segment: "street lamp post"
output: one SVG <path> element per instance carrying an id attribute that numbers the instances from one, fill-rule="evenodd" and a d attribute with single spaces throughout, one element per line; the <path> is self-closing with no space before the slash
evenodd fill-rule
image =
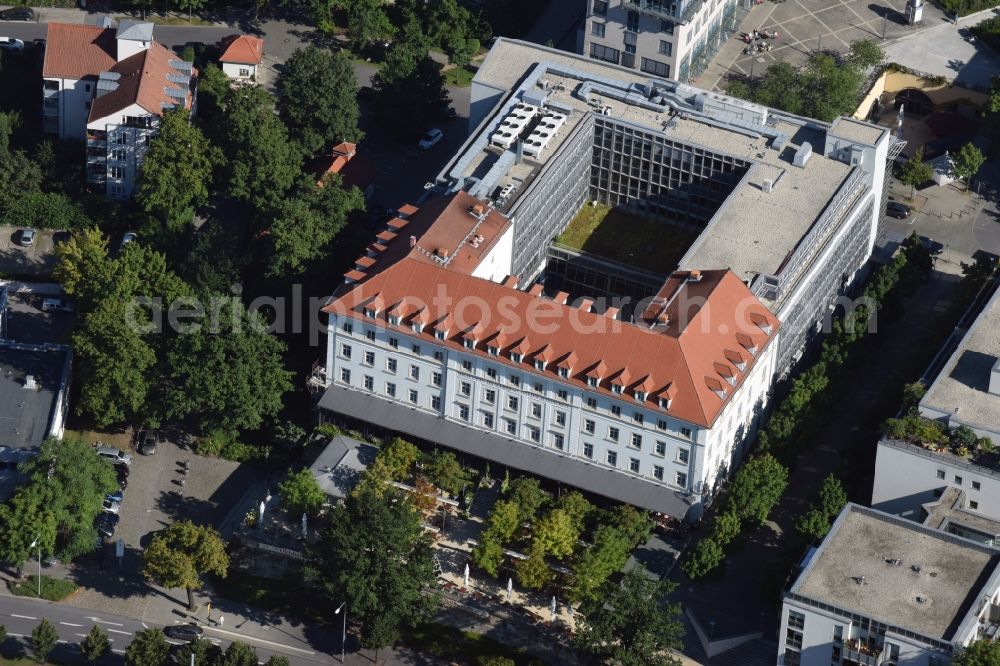
<path id="1" fill-rule="evenodd" d="M 335 610 L 335 614 L 340 614 L 342 609 L 344 611 L 343 615 L 342 634 L 342 648 L 341 663 L 345 663 L 346 653 L 346 619 L 347 615 L 346 604 L 346 600 Z"/>
<path id="2" fill-rule="evenodd" d="M 41 550 L 40 538 L 36 537 L 30 545 L 29 548 L 34 548 L 37 544 L 38 548 L 38 565 L 37 586 L 37 590 L 38 598 L 41 599 Z"/>

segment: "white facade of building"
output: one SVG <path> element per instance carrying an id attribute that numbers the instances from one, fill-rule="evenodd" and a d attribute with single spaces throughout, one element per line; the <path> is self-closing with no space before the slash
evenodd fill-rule
<path id="1" fill-rule="evenodd" d="M 106 195 L 113 198 L 127 199 L 133 195 L 138 173 L 151 139 L 157 132 L 160 117 L 150 113 L 136 103 L 114 115 L 93 120 L 87 124 L 88 138 L 88 176 L 92 170 L 99 176 L 105 175 Z"/>
<path id="2" fill-rule="evenodd" d="M 373 398 L 391 401 L 465 426 L 500 435 L 520 445 L 538 448 L 559 456 L 567 456 L 618 471 L 637 479 L 695 495 L 712 488 L 743 458 L 742 444 L 753 436 L 767 401 L 778 345 L 768 345 L 735 396 L 722 411 L 712 428 L 702 428 L 641 406 L 625 397 L 616 399 L 521 368 L 513 369 L 503 361 L 492 362 L 481 355 L 436 345 L 425 337 L 412 337 L 376 324 L 362 325 L 353 318 L 330 315 L 326 367 L 329 382 L 373 394 Z"/>
<path id="3" fill-rule="evenodd" d="M 95 79 L 84 80 L 54 77 L 43 79 L 43 116 L 44 130 L 48 133 L 57 134 L 61 140 L 84 140 L 86 135 L 87 120 L 94 95 Z"/>
<path id="4" fill-rule="evenodd" d="M 837 519 L 821 546 L 807 557 L 803 570 L 783 600 L 777 666 L 946 666 L 955 652 L 996 630 L 1000 619 L 1000 552 L 996 549 L 874 510 L 849 504 Z"/>
<path id="5" fill-rule="evenodd" d="M 678 0 L 674 2 L 662 2 L 655 0 L 587 0 L 587 14 L 583 32 L 582 55 L 631 68 L 660 78 L 687 81 L 697 61 L 707 61 L 733 29 L 738 0 Z"/>
<path id="6" fill-rule="evenodd" d="M 230 78 L 240 80 L 248 80 L 257 76 L 257 65 L 248 63 L 236 63 L 222 62 L 222 72 Z"/>

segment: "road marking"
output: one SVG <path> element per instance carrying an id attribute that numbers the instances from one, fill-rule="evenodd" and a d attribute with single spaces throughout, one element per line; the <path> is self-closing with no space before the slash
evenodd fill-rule
<path id="1" fill-rule="evenodd" d="M 262 639 L 244 634 L 228 631 L 214 627 L 205 627 L 206 630 L 223 634 L 234 637 L 238 640 L 243 641 L 253 641 L 277 647 L 285 650 L 289 650 L 309 655 L 317 654 L 313 651 L 295 647 L 284 644 Z"/>
<path id="2" fill-rule="evenodd" d="M 113 653 L 124 654 L 126 653 L 126 650 L 118 649 L 113 649 L 111 650 Z"/>
<path id="3" fill-rule="evenodd" d="M 167 642 L 173 645 L 185 645 L 186 643 L 182 641 L 174 641 L 167 639 Z"/>
<path id="4" fill-rule="evenodd" d="M 88 636 L 86 635 L 88 634 L 78 633 L 74 633 L 75 636 L 84 637 Z"/>
<path id="5" fill-rule="evenodd" d="M 86 617 L 90 620 L 99 623 L 115 626 L 120 626 L 118 627 L 125 626 L 121 623 L 106 621 L 102 620 L 96 617 Z"/>
<path id="6" fill-rule="evenodd" d="M 130 636 L 133 634 L 130 632 L 120 630 L 112 629 L 108 629 L 107 631 L 111 633 L 115 633 Z M 121 626 L 123 625 L 118 625 Z"/>
<path id="7" fill-rule="evenodd" d="M 148 628 L 148 625 L 144 622 L 141 623 L 143 628 L 146 629 Z"/>
<path id="8" fill-rule="evenodd" d="M 11 614 L 11 617 L 30 620 L 35 620 L 39 619 L 37 617 L 27 616 L 15 614 Z"/>
<path id="9" fill-rule="evenodd" d="M 60 621 L 59 624 L 66 626 L 77 627 L 81 627 L 84 625 L 79 624 L 64 622 Z"/>

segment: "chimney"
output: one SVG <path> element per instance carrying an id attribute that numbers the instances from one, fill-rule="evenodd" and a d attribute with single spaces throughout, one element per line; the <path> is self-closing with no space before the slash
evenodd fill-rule
<path id="1" fill-rule="evenodd" d="M 610 306 L 605 311 L 604 315 L 610 319 L 616 319 L 619 312 L 618 308 Z"/>
<path id="2" fill-rule="evenodd" d="M 700 270 L 691 270 L 688 277 L 690 282 L 700 282 L 702 278 L 702 274 Z"/>
<path id="3" fill-rule="evenodd" d="M 28 374 L 25 378 L 24 388 L 30 390 L 36 390 L 39 388 L 35 380 L 34 375 Z"/>
<path id="4" fill-rule="evenodd" d="M 567 292 L 561 291 L 554 296 L 554 301 L 560 304 L 566 304 L 570 295 Z"/>
<path id="5" fill-rule="evenodd" d="M 417 238 L 415 235 L 411 235 L 410 238 L 409 244 L 411 248 L 415 247 L 417 242 Z"/>
<path id="6" fill-rule="evenodd" d="M 671 322 L 670 315 L 664 310 L 658 314 L 656 318 L 657 324 L 666 326 Z"/>
<path id="7" fill-rule="evenodd" d="M 579 309 L 587 312 L 591 312 L 594 301 L 588 298 L 581 298 L 578 304 Z"/>
<path id="8" fill-rule="evenodd" d="M 543 285 L 539 284 L 533 285 L 529 291 L 529 294 L 533 296 L 540 296 L 543 290 Z"/>
<path id="9" fill-rule="evenodd" d="M 477 203 L 470 208 L 470 212 L 477 217 L 481 217 L 486 214 L 486 209 L 484 205 L 480 203 Z"/>
<path id="10" fill-rule="evenodd" d="M 514 289 L 517 287 L 519 279 L 516 275 L 508 275 L 502 282 L 502 286 Z"/>
<path id="11" fill-rule="evenodd" d="M 989 387 L 988 392 L 991 394 L 1000 396 L 1000 358 L 994 363 L 989 380 Z"/>

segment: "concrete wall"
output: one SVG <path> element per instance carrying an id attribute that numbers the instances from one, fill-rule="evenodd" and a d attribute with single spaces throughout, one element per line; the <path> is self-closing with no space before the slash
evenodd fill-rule
<path id="1" fill-rule="evenodd" d="M 257 66 L 249 64 L 221 63 L 222 71 L 229 77 L 235 79 L 247 79 L 256 76 L 256 72 Z M 248 73 L 243 73 L 245 71 Z"/>
<path id="2" fill-rule="evenodd" d="M 504 232 L 491 249 L 472 273 L 473 277 L 478 277 L 501 283 L 507 276 L 512 274 L 512 264 L 514 229 L 512 224 Z"/>
<path id="3" fill-rule="evenodd" d="M 87 123 L 91 102 L 94 96 L 96 81 L 90 79 L 86 80 L 64 79 L 46 79 L 59 82 L 59 89 L 53 95 L 58 101 L 59 116 L 58 129 L 59 139 L 85 140 Z"/>
<path id="4" fill-rule="evenodd" d="M 956 103 L 963 103 L 972 106 L 981 106 L 989 99 L 986 94 L 949 83 L 936 83 L 918 75 L 886 70 L 875 82 L 854 113 L 854 118 L 866 120 L 874 99 L 880 99 L 884 108 L 892 105 L 897 93 L 906 89 L 918 89 L 925 93 L 937 107 L 944 107 Z"/>
<path id="5" fill-rule="evenodd" d="M 961 488 L 966 493 L 967 501 L 975 501 L 978 508 L 972 509 L 967 503 L 966 510 L 1000 521 L 1000 473 L 948 456 L 940 455 L 912 445 L 882 441 L 878 444 L 871 506 L 874 508 L 918 521 L 922 520 L 921 505 L 937 499 L 936 490 L 949 486 Z"/>

